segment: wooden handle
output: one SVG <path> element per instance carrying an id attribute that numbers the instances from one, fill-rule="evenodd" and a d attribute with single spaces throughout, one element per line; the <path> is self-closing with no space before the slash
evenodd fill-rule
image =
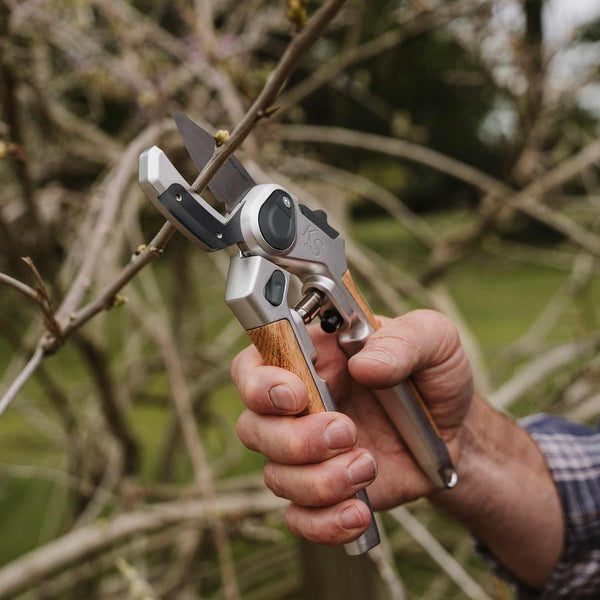
<path id="1" fill-rule="evenodd" d="M 347 269 L 342 277 L 343 282 L 348 291 L 359 306 L 375 330 L 378 330 L 381 326 L 375 317 L 364 299 L 361 295 L 353 279 L 349 269 Z M 424 402 L 418 389 L 410 377 L 407 382 L 414 394 L 414 395 L 420 404 L 437 435 L 441 437 L 438 429 L 425 402 Z"/>
<path id="2" fill-rule="evenodd" d="M 301 414 L 309 414 L 326 411 L 315 383 L 292 327 L 287 318 L 273 323 L 249 330 L 247 332 L 266 364 L 283 368 L 297 375 L 304 383 L 308 392 L 308 400 L 307 409 Z"/>
<path id="3" fill-rule="evenodd" d="M 375 317 L 364 299 L 360 293 L 353 279 L 349 269 L 347 269 L 342 277 L 342 280 L 346 288 L 367 318 L 375 330 L 378 330 L 381 326 Z"/>
<path id="4" fill-rule="evenodd" d="M 307 409 L 300 414 L 309 414 L 326 411 L 310 370 L 290 322 L 286 318 L 273 323 L 249 330 L 247 332 L 266 364 L 283 368 L 299 376 L 307 388 L 308 394 L 308 400 Z M 376 522 L 374 518 L 366 490 L 360 490 L 356 496 L 368 506 L 371 511 L 371 523 L 366 531 L 354 542 L 346 545 L 346 549 L 349 554 L 362 554 L 378 544 L 380 540 Z"/>

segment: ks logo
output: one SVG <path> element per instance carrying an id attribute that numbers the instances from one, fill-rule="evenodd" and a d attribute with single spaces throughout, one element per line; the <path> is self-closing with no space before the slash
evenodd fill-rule
<path id="1" fill-rule="evenodd" d="M 320 256 L 324 243 L 322 239 L 313 235 L 318 233 L 319 230 L 315 228 L 310 225 L 308 225 L 302 234 L 304 239 L 304 247 L 315 256 Z"/>

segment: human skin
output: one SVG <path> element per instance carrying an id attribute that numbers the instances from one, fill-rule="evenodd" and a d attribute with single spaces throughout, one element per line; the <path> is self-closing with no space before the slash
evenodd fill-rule
<path id="1" fill-rule="evenodd" d="M 292 500 L 286 512 L 286 523 L 291 531 L 317 543 L 342 544 L 357 538 L 367 527 L 371 518 L 367 506 L 351 496 L 367 485 L 374 509 L 386 509 L 422 497 L 451 514 L 479 537 L 508 569 L 529 586 L 541 588 L 564 548 L 564 519 L 556 488 L 537 445 L 526 432 L 486 404 L 473 390 L 472 372 L 455 327 L 446 317 L 434 311 L 418 310 L 394 319 L 381 318 L 382 327 L 370 337 L 363 350 L 348 361 L 333 336 L 311 327 L 318 358 L 316 370 L 328 383 L 339 411 L 294 417 L 306 407 L 307 392 L 299 377 L 282 369 L 265 365 L 253 345 L 240 353 L 232 364 L 232 378 L 247 407 L 238 420 L 238 433 L 244 445 L 268 457 L 264 472 L 265 483 L 276 495 Z M 437 491 L 413 459 L 379 405 L 372 390 L 396 385 L 411 376 L 424 398 L 458 470 L 459 482 L 453 490 Z"/>

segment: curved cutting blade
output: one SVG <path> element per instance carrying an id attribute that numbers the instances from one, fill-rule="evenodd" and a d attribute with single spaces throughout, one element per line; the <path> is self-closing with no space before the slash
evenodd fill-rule
<path id="1" fill-rule="evenodd" d="M 239 202 L 256 183 L 237 158 L 231 156 L 207 185 L 216 200 L 224 204 L 230 213 Z M 213 136 L 182 113 L 176 112 L 173 116 L 185 146 L 191 158 L 200 173 L 213 154 L 215 147 L 215 140 Z"/>

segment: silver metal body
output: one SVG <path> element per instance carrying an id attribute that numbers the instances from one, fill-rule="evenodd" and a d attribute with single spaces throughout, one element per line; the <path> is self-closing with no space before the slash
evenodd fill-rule
<path id="1" fill-rule="evenodd" d="M 337 333 L 340 346 L 348 356 L 359 352 L 375 329 L 343 282 L 347 267 L 343 237 L 329 235 L 302 212 L 295 197 L 276 184 L 254 185 L 241 200 L 231 202 L 232 212 L 224 217 L 207 204 L 189 185 L 159 148 L 152 147 L 140 156 L 140 184 L 146 195 L 163 215 L 173 223 L 188 239 L 207 251 L 215 251 L 210 235 L 220 236 L 220 227 L 226 228 L 234 219 L 241 232 L 237 248 L 231 245 L 231 260 L 226 289 L 226 302 L 245 329 L 250 330 L 285 319 L 290 323 L 311 375 L 327 410 L 336 410 L 328 385 L 315 371 L 316 352 L 301 315 L 288 304 L 288 294 L 291 274 L 298 276 L 303 283 L 303 291 L 318 290 L 325 300 L 320 310 L 335 309 L 343 321 Z M 379 401 L 419 465 L 438 488 L 450 488 L 456 484 L 456 473 L 445 444 L 433 427 L 422 404 L 408 384 L 402 384 L 392 389 L 375 391 Z M 283 250 L 272 247 L 262 232 L 259 216 L 261 209 L 274 191 L 285 191 L 284 204 L 294 214 L 295 232 L 289 246 Z M 219 229 L 203 230 L 202 241 L 169 211 L 165 197 L 175 183 L 194 199 L 189 201 L 195 210 L 199 206 Z M 376 525 L 373 517 L 371 525 L 354 543 L 345 546 L 348 554 L 361 554 L 380 542 Z M 276 306 L 265 297 L 267 283 L 277 270 L 285 277 L 282 301 Z M 367 494 L 364 490 L 356 495 L 370 507 Z M 227 190 L 225 184 L 218 189 Z"/>
<path id="2" fill-rule="evenodd" d="M 291 325 L 321 399 L 327 411 L 337 411 L 327 383 L 317 374 L 314 367 L 317 357 L 316 351 L 302 318 L 295 310 L 290 308 L 285 300 L 277 307 L 272 306 L 265 298 L 264 289 L 274 271 L 280 270 L 277 265 L 259 256 L 244 257 L 240 255 L 232 257 L 228 274 L 225 298 L 226 302 L 245 329 L 249 330 L 286 319 Z M 366 531 L 355 541 L 345 545 L 346 552 L 353 555 L 362 554 L 377 545 L 380 540 L 374 516 L 372 513 L 371 523 Z M 367 493 L 362 490 L 355 495 L 371 509 Z M 287 298 L 290 276 L 288 272 L 282 271 L 285 278 L 285 287 L 284 298 Z"/>

